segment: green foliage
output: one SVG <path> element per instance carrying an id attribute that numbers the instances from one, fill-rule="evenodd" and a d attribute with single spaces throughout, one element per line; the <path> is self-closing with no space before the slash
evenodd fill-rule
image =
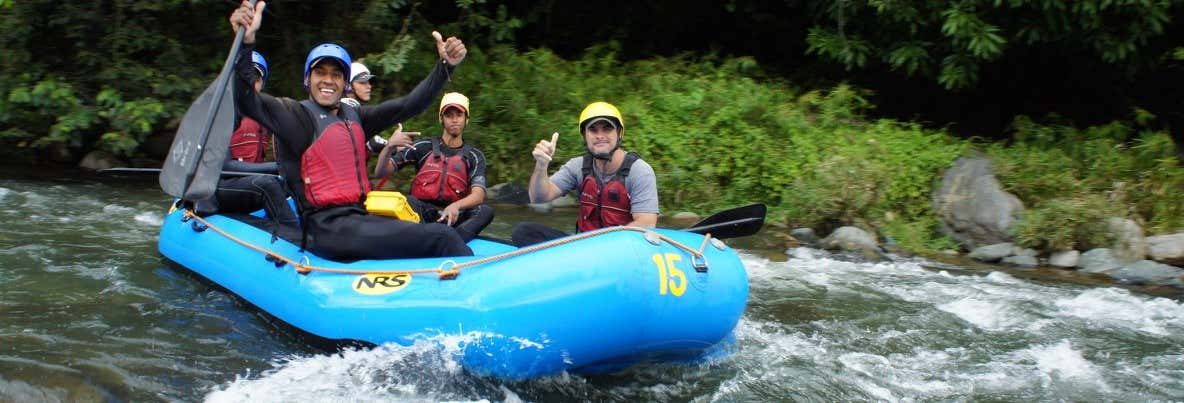
<path id="1" fill-rule="evenodd" d="M 911 221 L 896 219 L 886 220 L 879 229 L 904 249 L 910 251 L 931 253 L 936 251 L 949 250 L 956 250 L 961 247 L 956 240 L 945 236 L 937 236 L 940 220 L 932 215 L 921 215 Z"/>
<path id="2" fill-rule="evenodd" d="M 858 37 L 848 37 L 840 31 L 832 31 L 816 27 L 810 29 L 807 39 L 807 54 L 816 54 L 842 63 L 849 69 L 864 67 L 872 51 L 872 45 Z M 914 57 L 919 55 L 913 54 Z"/>
<path id="3" fill-rule="evenodd" d="M 98 96 L 97 102 L 99 107 L 97 115 L 106 120 L 108 131 L 102 135 L 99 147 L 116 154 L 130 157 L 134 155 L 137 148 L 153 131 L 163 121 L 171 116 L 162 103 L 155 99 L 146 99 L 134 101 L 126 101 L 122 100 L 119 93 L 112 89 L 104 89 Z"/>
<path id="4" fill-rule="evenodd" d="M 1181 7 L 1181 0 L 1147 1 L 1078 0 L 970 0 L 954 2 L 930 0 L 904 2 L 884 0 L 853 0 L 829 3 L 828 7 L 811 7 L 813 23 L 806 38 L 807 52 L 841 64 L 849 69 L 868 68 L 877 60 L 909 75 L 931 78 L 949 90 L 971 88 L 977 83 L 979 70 L 986 64 L 998 60 L 1011 48 L 1038 50 L 1050 44 L 1068 55 L 1087 55 L 1082 60 L 1122 66 L 1127 72 L 1149 67 L 1162 51 L 1148 47 L 1152 41 L 1165 35 L 1175 7 Z"/>
<path id="5" fill-rule="evenodd" d="M 1017 118 L 1013 124 L 1015 131 L 1013 144 L 988 144 L 987 149 L 995 163 L 999 179 L 1006 189 L 1024 201 L 1031 212 L 1020 221 L 1021 233 L 1033 245 L 1064 247 L 1068 245 L 1095 245 L 1085 236 L 1099 218 L 1124 217 L 1145 223 L 1149 232 L 1164 233 L 1184 228 L 1184 172 L 1176 156 L 1177 150 L 1168 133 L 1141 129 L 1126 123 L 1115 122 L 1079 130 L 1052 116 L 1048 124 L 1038 123 L 1027 117 Z M 1154 119 L 1146 111 L 1136 110 L 1133 118 L 1135 125 L 1148 124 Z M 1056 232 L 1051 227 L 1065 225 Z M 1042 231 L 1054 235 L 1039 235 Z"/>
<path id="6" fill-rule="evenodd" d="M 1086 193 L 1048 200 L 1026 211 L 1014 228 L 1017 244 L 1026 247 L 1044 250 L 1068 250 L 1075 249 L 1082 250 L 1109 245 L 1112 240 L 1107 237 L 1106 219 L 1119 215 L 1123 212 L 1103 195 Z"/>
<path id="7" fill-rule="evenodd" d="M 26 74 L 18 78 L 24 82 L 13 86 L 6 95 L 3 105 L 6 112 L 0 116 L 0 124 L 8 128 L 0 133 L 0 140 L 20 148 L 42 149 L 54 145 L 62 145 L 75 148 L 82 146 L 80 136 L 75 136 L 76 132 L 83 132 L 91 127 L 94 122 L 91 111 L 83 102 L 72 85 L 51 78 L 36 82 L 24 81 L 32 79 Z M 27 131 L 33 128 L 49 128 L 49 135 Z"/>

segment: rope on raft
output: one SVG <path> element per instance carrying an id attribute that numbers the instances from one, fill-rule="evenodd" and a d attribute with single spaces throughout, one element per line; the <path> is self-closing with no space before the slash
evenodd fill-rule
<path id="1" fill-rule="evenodd" d="M 312 271 L 343 274 L 434 274 L 440 279 L 454 279 L 464 269 L 502 260 L 562 245 L 602 234 L 619 231 L 635 231 L 667 242 L 697 258 L 703 258 L 703 251 L 711 237 L 710 233 L 706 234 L 699 250 L 695 250 L 673 239 L 643 227 L 627 226 L 608 227 L 581 233 L 575 235 L 530 246 L 504 253 L 461 263 L 456 263 L 451 260 L 444 261 L 439 267 L 418 269 L 399 270 L 347 269 L 315 266 L 307 263 L 307 256 L 302 262 L 291 259 L 243 240 L 221 229 L 189 210 L 184 210 L 184 216 L 188 219 L 193 219 L 212 230 L 237 243 L 264 254 L 270 260 L 283 262 L 292 266 L 299 274 L 307 274 Z"/>

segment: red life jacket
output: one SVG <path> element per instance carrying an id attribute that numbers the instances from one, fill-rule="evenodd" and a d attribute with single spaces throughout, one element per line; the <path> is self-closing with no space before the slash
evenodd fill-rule
<path id="1" fill-rule="evenodd" d="M 340 117 L 327 111 L 319 105 L 309 100 L 305 100 L 300 102 L 310 114 L 317 126 L 313 144 L 305 150 L 301 157 L 301 173 L 304 186 L 304 197 L 314 210 L 343 205 L 363 203 L 365 195 L 371 190 L 367 175 L 365 137 L 356 110 L 343 103 L 339 108 Z"/>
<path id="2" fill-rule="evenodd" d="M 269 132 L 256 121 L 248 117 L 243 117 L 237 129 L 233 133 L 229 144 L 230 158 L 243 162 L 260 163 L 265 162 L 265 152 L 267 144 L 271 141 L 271 136 Z"/>
<path id="3" fill-rule="evenodd" d="M 624 225 L 632 221 L 631 202 L 625 182 L 633 163 L 640 159 L 639 154 L 628 152 L 621 166 L 614 177 L 606 183 L 602 183 L 592 171 L 594 156 L 585 153 L 582 168 L 583 180 L 580 187 L 580 212 L 577 222 L 578 231 L 583 232 L 611 226 Z"/>
<path id="4" fill-rule="evenodd" d="M 417 173 L 412 182 L 411 194 L 420 200 L 441 203 L 451 203 L 468 196 L 471 189 L 469 182 L 469 168 L 463 157 L 472 149 L 468 144 L 463 145 L 459 153 L 446 157 L 440 149 L 440 139 L 431 139 L 433 149 L 431 155 L 425 158 L 423 165 L 419 167 Z"/>

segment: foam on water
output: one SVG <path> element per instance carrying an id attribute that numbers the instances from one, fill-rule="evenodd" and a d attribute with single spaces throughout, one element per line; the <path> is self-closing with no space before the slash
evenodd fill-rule
<path id="1" fill-rule="evenodd" d="M 771 382 L 795 385 L 776 392 L 801 400 L 877 400 L 954 399 L 1023 400 L 1038 399 L 1103 400 L 1120 396 L 1167 397 L 1184 390 L 1184 361 L 1179 354 L 1184 333 L 1184 308 L 1179 301 L 1136 295 L 1118 288 L 1093 288 L 1035 283 L 1000 272 L 976 273 L 926 269 L 915 262 L 859 263 L 840 260 L 827 252 L 798 248 L 789 250 L 790 259 L 782 264 L 746 255 L 754 295 L 769 297 L 807 290 L 810 294 L 789 299 L 799 306 L 787 312 L 819 312 L 820 319 L 786 317 L 786 308 L 755 297 L 737 331 L 740 349 L 733 362 L 742 369 L 715 396 L 742 400 L 767 395 Z M 763 376 L 775 377 L 768 381 L 758 380 Z"/>
<path id="2" fill-rule="evenodd" d="M 1134 295 L 1126 290 L 1111 288 L 1088 289 L 1076 295 L 1057 299 L 1055 303 L 1060 315 L 1081 318 L 1106 327 L 1123 328 L 1158 335 L 1180 334 L 1184 329 L 1184 306 L 1181 302 L 1162 298 L 1150 298 Z"/>
<path id="3" fill-rule="evenodd" d="M 206 395 L 207 402 L 228 402 L 353 401 L 357 402 L 378 401 L 482 401 L 481 397 L 469 395 L 448 386 L 453 382 L 463 382 L 460 366 L 446 349 L 440 348 L 453 342 L 421 342 L 411 346 L 385 345 L 370 349 L 348 350 L 332 355 L 296 356 L 274 361 L 273 368 L 256 375 L 248 373 L 237 377 L 233 382 Z"/>

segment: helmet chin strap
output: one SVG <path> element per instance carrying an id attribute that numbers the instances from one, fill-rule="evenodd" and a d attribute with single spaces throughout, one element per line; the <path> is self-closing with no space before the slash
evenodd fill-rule
<path id="1" fill-rule="evenodd" d="M 594 153 L 586 144 L 586 150 L 596 159 L 607 161 L 611 161 L 615 153 L 620 147 L 622 143 L 622 137 L 618 137 L 618 139 L 613 149 L 610 150 L 604 153 Z"/>

